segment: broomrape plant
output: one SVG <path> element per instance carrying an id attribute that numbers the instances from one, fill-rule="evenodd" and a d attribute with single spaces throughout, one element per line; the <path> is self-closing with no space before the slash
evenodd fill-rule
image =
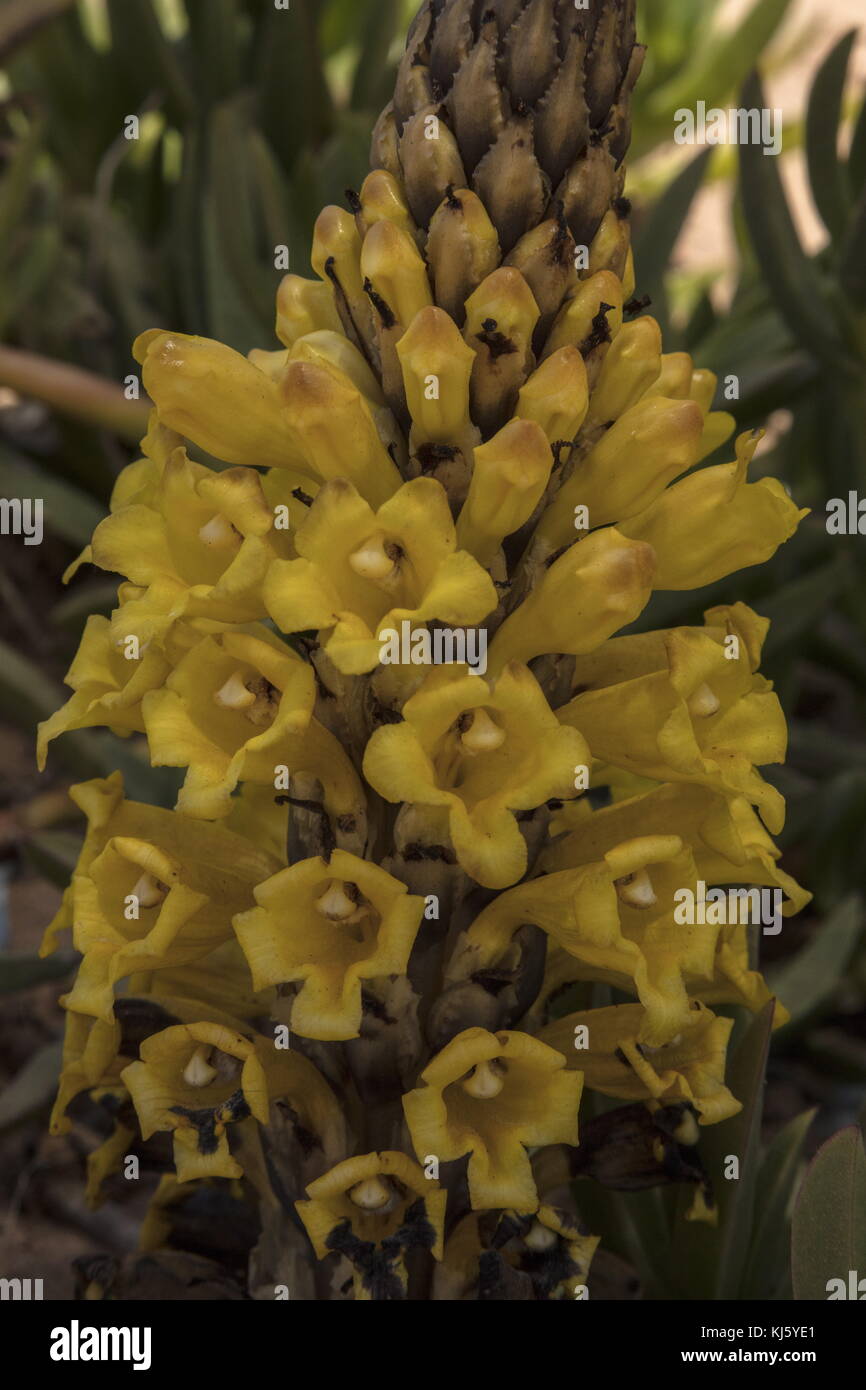
<path id="1" fill-rule="evenodd" d="M 741 1110 L 725 1079 L 732 1004 L 786 1018 L 757 971 L 747 921 L 685 923 L 676 906 L 700 884 L 778 888 L 789 915 L 809 898 L 778 866 L 784 802 L 758 769 L 785 759 L 785 716 L 759 666 L 768 624 L 741 602 L 707 612 L 704 626 L 623 635 L 658 590 L 692 590 L 770 558 L 804 516 L 776 480 L 748 481 L 757 437 L 741 437 L 732 461 L 700 467 L 733 433 L 733 419 L 712 409 L 716 380 L 683 353 L 665 354 L 658 326 L 637 298 L 624 179 L 632 93 L 644 56 L 635 39 L 635 0 L 427 0 L 412 25 L 394 96 L 374 130 L 370 177 L 315 224 L 312 282 L 288 274 L 277 293 L 277 349 L 243 356 L 212 340 L 151 330 L 133 348 L 155 410 L 140 460 L 127 468 L 82 560 L 123 577 L 112 618 L 92 617 L 68 679 L 74 694 L 40 730 L 40 758 L 64 731 L 99 725 L 147 737 L 152 763 L 186 771 L 175 812 L 126 801 L 120 773 L 74 790 L 90 831 L 44 952 L 67 927 L 83 960 L 71 993 L 55 1132 L 84 1091 L 102 1098 L 118 1128 L 90 1160 L 91 1197 L 137 1143 L 169 1139 L 176 1176 L 163 1177 L 142 1234 L 145 1250 L 166 1247 L 197 1190 L 257 1209 L 260 1234 L 249 1269 L 249 1293 L 263 1299 L 562 1299 L 583 1297 L 598 1240 L 581 1215 L 587 1183 L 628 1190 L 690 1184 L 689 1219 L 715 1223 L 719 1201 L 701 1161 L 701 1132 Z M 203 466 L 188 446 L 226 465 Z"/>

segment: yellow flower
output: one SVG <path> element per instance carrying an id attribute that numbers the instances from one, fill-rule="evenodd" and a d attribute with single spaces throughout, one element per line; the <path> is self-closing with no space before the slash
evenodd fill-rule
<path id="1" fill-rule="evenodd" d="M 106 726 L 121 737 L 145 731 L 141 702 L 146 694 L 161 687 L 180 656 L 215 626 L 203 622 L 174 624 L 165 634 L 161 643 L 153 643 L 141 651 L 135 643 L 119 648 L 112 639 L 112 623 L 101 615 L 92 615 L 87 621 L 79 649 L 65 680 L 74 693 L 64 706 L 38 726 L 37 759 L 40 770 L 44 770 L 49 743 L 64 733 L 77 729 Z"/>
<path id="2" fill-rule="evenodd" d="M 160 421 L 216 458 L 232 464 L 265 467 L 287 467 L 314 477 L 296 446 L 279 389 L 269 376 L 230 348 L 211 339 L 154 329 L 140 335 L 133 345 L 134 358 L 141 364 L 144 387 L 155 404 Z"/>
<path id="3" fill-rule="evenodd" d="M 594 812 L 585 799 L 562 808 L 551 824 L 551 833 L 556 837 L 542 855 L 539 863 L 546 873 L 595 862 L 616 845 L 646 833 L 678 836 L 692 849 L 697 877 L 708 885 L 743 884 L 781 888 L 787 900 L 782 911 L 787 916 L 802 910 L 812 896 L 779 867 L 780 852 L 745 797 L 723 795 L 701 784 L 667 783 Z"/>
<path id="4" fill-rule="evenodd" d="M 536 656 L 553 653 L 576 655 L 594 650 L 618 630 L 636 620 L 648 602 L 652 588 L 655 560 L 651 547 L 634 542 L 610 527 L 596 532 L 572 546 L 548 568 L 519 607 L 507 618 L 495 636 L 490 652 L 491 669 L 496 673 L 509 661 L 529 662 Z"/>
<path id="5" fill-rule="evenodd" d="M 123 781 L 118 773 L 109 780 L 87 783 L 72 789 L 72 797 L 88 816 L 89 828 L 73 880 L 58 915 L 47 931 L 43 954 L 54 948 L 58 931 L 72 925 L 74 947 L 84 955 L 73 989 L 65 1001 L 73 1010 L 111 1021 L 115 983 L 131 974 L 181 965 L 205 956 L 232 938 L 231 917 L 252 903 L 252 889 L 278 867 L 272 857 L 228 831 L 157 808 L 123 800 Z"/>
<path id="6" fill-rule="evenodd" d="M 342 673 L 357 674 L 374 670 L 381 658 L 383 633 L 400 630 L 404 621 L 418 627 L 433 619 L 460 626 L 477 623 L 497 606 L 497 598 L 491 579 L 468 553 L 457 550 L 456 532 L 443 487 L 431 479 L 418 479 L 406 484 L 375 513 L 347 480 L 325 484 L 295 541 L 301 559 L 274 563 L 266 580 L 265 597 L 270 614 L 285 633 L 317 629 L 322 634 L 327 654 Z"/>
<path id="7" fill-rule="evenodd" d="M 343 1254 L 355 1267 L 355 1298 L 366 1302 L 372 1298 L 403 1298 L 408 1278 L 404 1256 L 411 1249 L 428 1249 L 437 1261 L 443 1257 L 443 1233 L 447 1193 L 439 1189 L 438 1183 L 426 1178 L 423 1170 L 402 1152 L 388 1151 L 350 1157 L 307 1186 L 308 1198 L 295 1204 L 319 1260 L 333 1253 Z"/>
<path id="8" fill-rule="evenodd" d="M 239 1178 L 244 1172 L 229 1150 L 228 1129 L 252 1116 L 262 1124 L 269 1123 L 268 1090 L 264 1068 L 252 1040 L 219 1024 L 192 1023 L 174 1026 L 148 1038 L 141 1046 L 140 1059 L 126 1067 L 121 1075 L 135 1105 L 143 1140 L 165 1130 L 173 1134 L 175 1166 L 180 1183 L 203 1177 Z"/>
<path id="9" fill-rule="evenodd" d="M 54 1136 L 68 1133 L 73 1125 L 66 1115 L 70 1104 L 80 1093 L 96 1089 L 112 1090 L 119 1095 L 124 1094 L 121 1073 L 124 1063 L 121 1059 L 121 1026 L 113 1016 L 106 1021 L 67 1009 L 64 1036 L 61 1070 L 57 1093 L 50 1120 L 50 1131 Z"/>
<path id="10" fill-rule="evenodd" d="M 480 1213 L 468 1213 L 457 1225 L 446 1243 L 442 1264 L 434 1272 L 433 1298 L 437 1301 L 476 1300 L 479 1295 L 479 1272 L 482 1255 L 486 1252 L 510 1268 L 521 1272 L 538 1301 L 574 1300 L 585 1285 L 600 1238 L 590 1234 L 572 1214 L 551 1205 L 542 1205 L 534 1215 L 522 1216 L 512 1211 L 504 1211 L 494 1231 L 482 1238 L 482 1227 L 488 1220 Z"/>
<path id="11" fill-rule="evenodd" d="M 580 734 L 564 739 L 538 683 L 527 668 L 511 663 L 495 683 L 467 673 L 465 667 L 434 670 L 403 708 L 404 722 L 379 728 L 370 739 L 364 759 L 364 774 L 373 787 L 388 800 L 445 809 L 455 852 L 464 870 L 487 888 L 506 887 L 525 874 L 528 860 L 526 844 L 515 818 L 515 812 L 533 810 L 550 799 L 575 796 L 575 768 L 586 764 L 586 746 Z"/>
<path id="12" fill-rule="evenodd" d="M 574 467 L 571 473 L 542 516 L 533 541 L 533 550 L 543 557 L 573 540 L 578 522 L 577 507 L 587 508 L 584 530 L 624 521 L 645 510 L 672 481 L 697 462 L 703 427 L 703 416 L 697 402 L 649 395 L 623 414 Z"/>
<path id="13" fill-rule="evenodd" d="M 809 509 L 798 509 L 778 479 L 764 478 L 753 484 L 747 483 L 748 468 L 761 436 L 744 434 L 737 441 L 737 462 L 698 470 L 662 493 L 647 509 L 619 526 L 624 535 L 650 543 L 659 558 L 654 587 L 660 590 L 683 590 L 700 588 L 744 568 L 766 562 L 792 536 Z"/>
<path id="14" fill-rule="evenodd" d="M 325 1040 L 351 1039 L 360 1035 L 362 1016 L 362 981 L 384 976 L 404 974 L 424 909 L 424 898 L 409 895 L 406 886 L 375 865 L 337 849 L 328 862 L 320 858 L 305 860 L 281 871 L 255 888 L 256 907 L 235 917 L 234 928 L 246 956 L 256 989 L 298 981 L 302 985 L 292 1005 L 291 1028 L 301 1036 Z"/>
<path id="15" fill-rule="evenodd" d="M 640 1004 L 628 1004 L 570 1014 L 545 1027 L 539 1034 L 541 1040 L 564 1054 L 568 1067 L 582 1071 L 586 1087 L 625 1101 L 651 1099 L 665 1105 L 688 1100 L 698 1112 L 701 1124 L 716 1124 L 738 1113 L 742 1107 L 724 1084 L 727 1047 L 734 1020 L 715 1016 L 700 1005 L 682 1033 L 658 1048 L 648 1048 L 639 1041 L 644 1028 L 644 1010 Z"/>
<path id="16" fill-rule="evenodd" d="M 597 652 L 577 660 L 574 680 L 580 693 L 558 713 L 564 723 L 578 727 L 585 736 L 595 758 L 660 781 L 684 781 L 702 784 L 732 796 L 744 796 L 757 807 L 770 830 L 778 833 L 784 822 L 784 802 L 779 792 L 763 780 L 755 767 L 784 761 L 787 739 L 785 717 L 770 682 L 754 673 L 768 624 L 740 603 L 723 626 L 711 623 L 704 629 L 682 628 L 613 640 Z M 748 633 L 747 641 L 728 631 L 738 623 Z M 719 617 L 721 609 L 707 616 Z"/>
<path id="17" fill-rule="evenodd" d="M 553 455 L 543 428 L 533 420 L 513 420 L 492 439 L 474 450 L 474 466 L 467 499 L 460 513 L 457 530 L 459 543 L 486 567 L 492 563 L 503 541 L 522 527 L 533 515 L 547 488 L 553 464 Z"/>
<path id="18" fill-rule="evenodd" d="M 687 980 L 698 979 L 707 984 L 712 979 L 719 926 L 677 924 L 674 919 L 675 892 L 696 880 L 693 855 L 677 835 L 646 835 L 613 844 L 598 861 L 530 880 L 500 895 L 481 912 L 460 940 L 447 971 L 448 982 L 457 983 L 496 966 L 507 956 L 514 934 L 527 922 L 544 929 L 551 941 L 574 958 L 570 979 L 604 981 L 638 997 L 645 1009 L 641 1041 L 654 1046 L 670 1040 L 691 1021 Z"/>
<path id="19" fill-rule="evenodd" d="M 136 501 L 122 507 L 97 526 L 92 543 L 93 563 L 105 570 L 125 575 L 141 593 L 131 596 L 112 617 L 113 640 L 120 646 L 132 635 L 144 645 L 164 634 L 173 621 L 182 616 L 241 623 L 266 617 L 261 587 L 270 564 L 287 550 L 284 533 L 276 528 L 274 511 L 266 501 L 259 475 L 249 469 L 231 469 L 218 474 L 189 460 L 183 449 L 176 449 L 167 462 L 160 478 L 158 494 L 148 506 Z"/>
<path id="20" fill-rule="evenodd" d="M 490 1033 L 479 1027 L 459 1033 L 429 1064 L 420 1077 L 424 1084 L 404 1097 L 404 1111 L 418 1158 L 434 1155 L 446 1162 L 469 1155 L 468 1176 L 471 1205 L 475 1208 L 513 1207 L 519 1214 L 537 1211 L 539 1201 L 526 1148 L 549 1144 L 578 1144 L 577 1122 L 583 1078 L 565 1070 L 565 1057 L 527 1034 L 515 1032 Z"/>
<path id="21" fill-rule="evenodd" d="M 336 738 L 311 716 L 316 697 L 314 670 L 264 627 L 246 632 L 228 632 L 199 642 L 170 674 L 161 690 L 149 692 L 142 705 L 153 764 L 189 768 L 177 805 L 179 811 L 209 820 L 230 815 L 232 795 L 240 780 L 274 786 L 277 769 L 283 767 L 293 774 L 306 773 L 322 782 L 326 806 L 335 819 L 353 817 L 357 828 L 364 818 L 364 795 L 354 768 Z"/>

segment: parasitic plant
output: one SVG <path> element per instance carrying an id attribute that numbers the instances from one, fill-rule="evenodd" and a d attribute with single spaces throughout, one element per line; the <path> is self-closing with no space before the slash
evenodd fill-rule
<path id="1" fill-rule="evenodd" d="M 664 345 L 636 290 L 624 180 L 632 90 L 642 63 L 632 0 L 427 0 L 412 25 L 393 100 L 375 127 L 370 177 L 316 222 L 312 282 L 288 274 L 277 292 L 278 351 L 241 356 L 215 341 L 151 330 L 134 347 L 154 409 L 141 460 L 127 468 L 82 560 L 123 577 L 112 618 L 91 617 L 70 675 L 71 699 L 40 731 L 40 755 L 65 730 L 101 725 L 147 738 L 152 764 L 182 770 L 174 812 L 126 800 L 120 774 L 74 789 L 90 829 L 45 951 L 70 926 L 82 965 L 69 995 L 63 1077 L 52 1124 L 64 1131 L 89 1094 L 115 1126 L 90 1161 L 91 1198 L 132 1152 L 162 1175 L 141 1237 L 144 1250 L 222 1264 L 212 1227 L 246 1219 L 247 1242 L 231 1273 L 254 1298 L 562 1299 L 584 1297 L 598 1240 L 580 1207 L 589 1183 L 630 1191 L 676 1182 L 691 1186 L 690 1219 L 717 1221 L 717 1199 L 701 1161 L 701 1132 L 740 1110 L 725 1078 L 732 1004 L 785 1017 L 756 969 L 749 913 L 722 911 L 771 896 L 787 915 L 809 898 L 778 865 L 784 801 L 757 769 L 785 759 L 786 720 L 759 663 L 768 623 L 740 602 L 707 611 L 703 626 L 630 632 L 657 590 L 693 590 L 772 557 L 803 515 L 775 479 L 748 480 L 757 437 L 737 440 L 733 461 L 703 465 L 733 434 L 733 419 L 712 409 L 716 379 Z M 88 1272 L 90 1296 L 123 1296 L 124 1270 L 102 1263 Z"/>

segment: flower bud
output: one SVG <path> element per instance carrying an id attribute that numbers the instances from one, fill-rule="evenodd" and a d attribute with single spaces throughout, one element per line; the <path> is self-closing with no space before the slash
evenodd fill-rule
<path id="1" fill-rule="evenodd" d="M 507 421 L 513 412 L 518 392 L 533 364 L 531 343 L 540 312 L 529 287 L 520 272 L 510 267 L 502 267 L 490 274 L 466 302 L 466 323 L 463 336 L 477 354 L 471 386 L 473 420 L 487 437 Z"/>
<path id="2" fill-rule="evenodd" d="M 650 598 L 656 559 L 650 544 L 635 544 L 613 527 L 596 532 L 572 546 L 547 571 L 519 608 L 507 618 L 495 637 L 490 652 L 491 669 L 496 673 L 510 660 L 525 662 L 545 653 L 579 654 L 593 650 L 619 629 L 636 620 Z"/>
<path id="3" fill-rule="evenodd" d="M 276 335 L 285 346 L 291 348 L 299 338 L 322 329 L 341 333 L 342 325 L 334 303 L 333 289 L 330 285 L 319 281 L 306 280 L 293 274 L 283 277 L 277 293 Z"/>
<path id="4" fill-rule="evenodd" d="M 521 419 L 535 421 L 544 431 L 551 446 L 561 441 L 574 441 L 586 417 L 589 403 L 589 393 L 586 369 L 583 358 L 576 347 L 564 347 L 546 359 L 529 378 L 519 393 L 516 415 Z"/>
<path id="5" fill-rule="evenodd" d="M 401 485 L 400 475 L 380 439 L 368 406 L 351 381 L 332 370 L 309 362 L 296 361 L 289 365 L 281 388 L 286 417 L 298 450 L 315 476 L 326 480 L 342 477 L 354 482 L 363 496 L 373 505 L 380 505 Z"/>
<path id="6" fill-rule="evenodd" d="M 651 544 L 659 556 L 654 588 L 676 590 L 700 588 L 744 568 L 766 562 L 795 531 L 809 510 L 798 510 L 777 478 L 764 478 L 753 484 L 747 482 L 748 467 L 761 436 L 745 434 L 737 440 L 737 462 L 699 470 L 668 489 L 643 512 L 621 525 L 623 533 Z"/>
<path id="7" fill-rule="evenodd" d="M 459 326 L 464 322 L 466 301 L 481 282 L 499 266 L 501 258 L 498 236 L 483 204 L 474 192 L 466 189 L 450 190 L 431 220 L 426 252 L 434 285 L 436 303 L 448 312 Z"/>
<path id="8" fill-rule="evenodd" d="M 469 405 L 470 378 L 476 358 L 474 352 L 464 341 L 452 318 L 442 309 L 430 305 L 417 313 L 397 345 L 409 411 L 412 419 L 412 447 L 427 443 L 461 445 L 474 443 Z"/>
<path id="9" fill-rule="evenodd" d="M 643 396 L 661 373 L 661 332 L 658 324 L 653 318 L 643 317 L 623 326 L 606 356 L 591 397 L 588 424 L 605 426 L 618 419 Z"/>
<path id="10" fill-rule="evenodd" d="M 315 225 L 311 259 L 313 267 L 322 280 L 332 285 L 338 314 L 345 328 L 357 341 L 360 346 L 370 346 L 374 340 L 374 321 L 372 308 L 365 292 L 361 267 L 361 240 L 353 216 L 338 206 L 328 206 L 320 214 Z"/>
<path id="11" fill-rule="evenodd" d="M 144 387 L 154 401 L 161 421 L 207 452 L 229 463 L 255 466 L 295 468 L 307 472 L 281 408 L 278 389 L 270 378 L 239 354 L 220 343 L 204 338 L 153 330 L 140 335 L 132 348 L 136 360 L 141 364 Z"/>
<path id="12" fill-rule="evenodd" d="M 586 358 L 594 350 L 610 343 L 620 331 L 623 321 L 623 290 L 619 279 L 609 271 L 602 271 L 580 285 L 574 297 L 563 307 L 555 322 L 542 354 L 546 358 L 563 346 L 577 346 Z"/>
<path id="13" fill-rule="evenodd" d="M 519 530 L 533 514 L 545 492 L 553 465 L 553 456 L 543 428 L 532 420 L 513 420 L 486 444 L 475 448 L 475 463 L 468 496 L 458 520 L 457 533 L 460 547 L 469 551 L 484 565 L 490 565 L 504 538 Z"/>
<path id="14" fill-rule="evenodd" d="M 400 182 L 384 169 L 375 169 L 367 177 L 362 186 L 359 198 L 359 209 L 356 213 L 356 224 L 362 240 L 379 221 L 387 220 L 417 240 L 418 230 L 410 213 Z"/>
<path id="15" fill-rule="evenodd" d="M 399 138 L 399 152 L 409 205 L 416 222 L 426 228 L 450 186 L 462 187 L 468 182 L 456 140 L 441 116 L 441 106 L 432 102 L 420 109 L 408 119 Z"/>
<path id="16" fill-rule="evenodd" d="M 620 418 L 577 465 L 544 514 L 536 532 L 535 548 L 551 553 L 574 536 L 576 506 L 587 507 L 590 528 L 621 521 L 645 509 L 667 485 L 697 462 L 703 427 L 701 411 L 695 402 L 670 400 L 655 395 L 641 400 Z"/>

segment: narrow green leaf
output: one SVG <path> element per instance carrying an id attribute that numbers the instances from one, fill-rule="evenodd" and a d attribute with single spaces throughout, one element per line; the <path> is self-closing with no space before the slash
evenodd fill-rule
<path id="1" fill-rule="evenodd" d="M 840 160 L 838 147 L 844 90 L 850 57 L 857 30 L 850 30 L 833 48 L 818 70 L 810 94 L 806 119 L 806 151 L 810 181 L 815 204 L 833 238 L 841 237 L 847 225 L 850 209 L 850 195 L 845 168 Z"/>
<path id="2" fill-rule="evenodd" d="M 690 209 L 703 181 L 713 150 L 705 150 L 688 163 L 658 200 L 637 231 L 634 242 L 635 262 L 639 269 L 641 293 L 648 293 L 656 299 L 670 263 L 672 253 Z"/>
<path id="3" fill-rule="evenodd" d="M 6 61 L 15 49 L 28 40 L 36 30 L 75 4 L 75 0 L 6 0 L 3 12 L 0 16 L 0 61 Z"/>
<path id="4" fill-rule="evenodd" d="M 94 530 L 104 516 L 104 511 L 91 497 L 58 477 L 0 448 L 0 497 L 40 499 L 44 502 L 43 517 L 45 529 L 79 548 L 89 544 Z"/>
<path id="5" fill-rule="evenodd" d="M 351 95 L 351 104 L 354 109 L 378 112 L 390 98 L 393 85 L 393 74 L 388 65 L 387 59 L 398 30 L 401 9 L 400 0 L 378 0 L 366 13 L 359 56 L 357 61 Z"/>
<path id="6" fill-rule="evenodd" d="M 785 1269 L 789 1253 L 790 1227 L 789 1213 L 800 1168 L 805 1139 L 817 1112 L 813 1109 L 795 1117 L 774 1138 L 762 1158 L 758 1176 L 755 1203 L 757 1218 L 742 1286 L 742 1298 L 760 1300 L 779 1297 L 780 1271 Z"/>
<path id="7" fill-rule="evenodd" d="M 747 1256 L 753 1225 L 759 1163 L 758 1153 L 765 1073 L 773 1018 L 772 1001 L 749 1024 L 728 1068 L 726 1083 L 743 1108 L 730 1119 L 701 1131 L 700 1153 L 712 1183 L 718 1208 L 718 1226 L 685 1220 L 694 1193 L 684 1186 L 679 1195 L 668 1269 L 676 1284 L 675 1297 L 689 1299 L 736 1299 Z M 726 1176 L 730 1155 L 738 1159 L 738 1177 Z"/>
<path id="8" fill-rule="evenodd" d="M 63 890 L 67 887 L 78 863 L 83 841 L 81 836 L 71 831 L 44 831 L 29 838 L 25 843 L 25 855 L 34 868 L 51 883 Z"/>
<path id="9" fill-rule="evenodd" d="M 860 1128 L 853 1126 L 840 1131 L 822 1146 L 808 1168 L 794 1208 L 792 1227 L 792 1270 L 794 1299 L 826 1301 L 831 1290 L 830 1280 L 842 1280 L 844 1292 L 841 1297 L 848 1297 L 848 1281 L 852 1271 L 859 1280 L 866 1269 L 866 1153 Z"/>
<path id="10" fill-rule="evenodd" d="M 0 952 L 0 995 L 18 993 L 66 977 L 74 968 L 78 957 L 68 954 L 57 954 L 43 959 L 36 955 L 14 955 Z"/>
<path id="11" fill-rule="evenodd" d="M 842 249 L 840 278 L 843 288 L 859 307 L 866 304 L 866 187 L 864 187 L 854 212 L 850 228 Z"/>
<path id="12" fill-rule="evenodd" d="M 866 185 L 866 100 L 864 100 L 855 124 L 849 152 L 848 168 L 849 182 L 854 197 L 858 197 Z"/>
<path id="13" fill-rule="evenodd" d="M 800 643 L 850 580 L 851 572 L 844 555 L 840 555 L 827 564 L 800 577 L 771 593 L 761 604 L 762 616 L 769 618 L 771 625 L 764 651 L 764 659 L 773 659 Z"/>
<path id="14" fill-rule="evenodd" d="M 56 1092 L 62 1059 L 62 1046 L 59 1042 L 46 1045 L 33 1055 L 0 1096 L 0 1132 L 29 1118 L 48 1105 Z"/>
<path id="15" fill-rule="evenodd" d="M 718 105 L 739 88 L 750 68 L 778 29 L 791 6 L 792 0 L 754 0 L 752 7 L 740 21 L 722 33 L 714 26 L 707 30 L 705 39 L 684 70 L 679 71 L 671 82 L 655 92 L 649 104 L 649 112 L 657 119 L 664 118 L 680 108 L 694 108 L 698 100 L 705 100 L 708 107 Z"/>
<path id="16" fill-rule="evenodd" d="M 815 265 L 806 255 L 799 241 L 775 159 L 764 155 L 762 147 L 745 143 L 739 148 L 743 210 L 754 249 L 778 310 L 801 344 L 832 367 L 849 373 L 856 370 L 845 352 L 830 303 L 826 285 Z M 754 72 L 744 87 L 742 100 L 745 107 L 763 109 L 766 101 L 760 77 Z"/>
<path id="17" fill-rule="evenodd" d="M 315 12 L 309 3 L 293 5 L 289 10 L 270 9 L 261 27 L 258 80 L 257 84 L 264 133 L 286 169 L 290 170 L 300 152 L 305 148 L 317 148 L 333 130 L 334 108 L 322 61 Z"/>

